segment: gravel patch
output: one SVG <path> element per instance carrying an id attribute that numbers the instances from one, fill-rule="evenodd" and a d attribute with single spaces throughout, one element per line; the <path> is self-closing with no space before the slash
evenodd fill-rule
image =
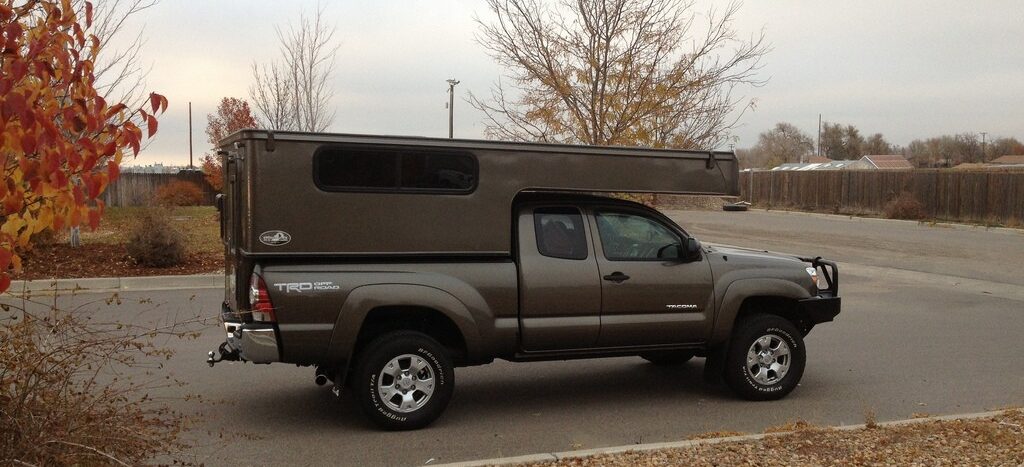
<path id="1" fill-rule="evenodd" d="M 858 466 L 944 466 L 949 465 L 1024 466 L 1024 410 L 1009 410 L 999 415 L 986 418 L 963 420 L 939 420 L 903 425 L 883 426 L 868 422 L 868 428 L 850 430 L 817 427 L 800 422 L 788 425 L 798 431 L 766 437 L 760 440 L 705 444 L 686 448 L 622 453 L 563 459 L 559 461 L 529 464 L 533 466 L 731 466 L 735 465 L 768 466 L 806 465 L 811 466 L 853 465 Z"/>

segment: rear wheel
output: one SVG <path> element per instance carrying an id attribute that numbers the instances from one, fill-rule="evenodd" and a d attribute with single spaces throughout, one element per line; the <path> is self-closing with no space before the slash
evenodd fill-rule
<path id="1" fill-rule="evenodd" d="M 454 377 L 453 364 L 442 346 L 432 338 L 422 333 L 409 331 L 399 331 L 382 335 L 367 345 L 360 355 L 353 383 L 354 392 L 364 412 L 375 423 L 388 430 L 408 430 L 421 428 L 433 422 L 445 409 L 453 393 Z"/>
<path id="2" fill-rule="evenodd" d="M 691 360 L 695 355 L 695 353 L 691 351 L 656 351 L 654 352 L 648 352 L 640 354 L 640 357 L 655 365 L 664 366 L 681 365 Z"/>
<path id="3" fill-rule="evenodd" d="M 782 398 L 794 389 L 801 379 L 806 361 L 806 353 L 800 333 L 796 327 L 786 319 L 773 315 L 762 314 L 747 318 L 737 323 L 726 359 L 724 378 L 729 387 L 741 397 L 750 400 L 773 400 Z"/>

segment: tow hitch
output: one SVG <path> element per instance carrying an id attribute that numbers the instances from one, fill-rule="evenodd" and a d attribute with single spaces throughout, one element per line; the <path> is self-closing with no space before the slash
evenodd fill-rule
<path id="1" fill-rule="evenodd" d="M 206 361 L 209 366 L 212 367 L 217 363 L 223 361 L 241 361 L 239 350 L 230 347 L 227 342 L 222 342 L 217 351 L 211 351 L 207 353 L 208 357 Z"/>

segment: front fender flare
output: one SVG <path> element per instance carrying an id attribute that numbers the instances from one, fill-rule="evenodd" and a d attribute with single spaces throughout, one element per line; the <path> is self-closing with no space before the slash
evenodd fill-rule
<path id="1" fill-rule="evenodd" d="M 750 279 L 739 279 L 729 284 L 724 294 L 717 314 L 709 343 L 712 346 L 723 344 L 730 338 L 737 316 L 743 303 L 747 298 L 760 296 L 767 297 L 777 297 L 798 300 L 811 297 L 810 293 L 800 285 L 788 280 L 773 278 L 752 278 Z"/>

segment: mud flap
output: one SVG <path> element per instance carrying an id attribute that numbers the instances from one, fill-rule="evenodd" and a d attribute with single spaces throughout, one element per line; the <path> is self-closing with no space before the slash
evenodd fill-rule
<path id="1" fill-rule="evenodd" d="M 713 348 L 708 349 L 705 362 L 703 377 L 705 384 L 716 386 L 725 382 L 723 378 L 725 367 L 726 354 L 728 346 L 728 341 Z"/>

